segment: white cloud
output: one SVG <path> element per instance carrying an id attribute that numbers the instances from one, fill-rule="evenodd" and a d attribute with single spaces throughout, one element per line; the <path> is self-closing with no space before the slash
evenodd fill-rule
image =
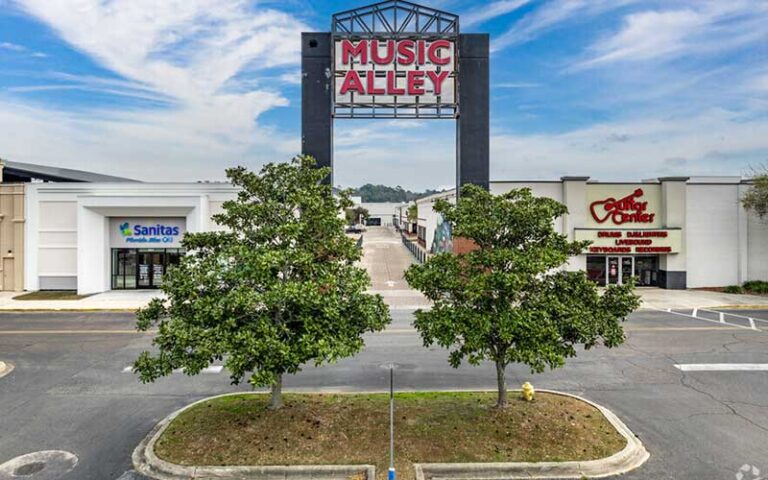
<path id="1" fill-rule="evenodd" d="M 294 68 L 299 64 L 300 32 L 309 28 L 292 16 L 242 0 L 135 0 L 120 2 L 105 2 L 97 0 L 16 0 L 15 7 L 50 26 L 63 40 L 126 80 L 91 77 L 78 77 L 55 73 L 47 84 L 17 87 L 14 99 L 0 99 L 0 115 L 23 110 L 24 119 L 15 124 L 7 116 L 0 135 L 4 155 L 17 160 L 49 163 L 66 155 L 69 161 L 128 168 L 114 160 L 131 160 L 145 168 L 139 178 L 191 179 L 189 175 L 220 172 L 214 162 L 252 161 L 273 154 L 285 155 L 289 145 L 295 154 L 298 143 L 257 124 L 258 116 L 271 109 L 288 105 L 288 99 L 277 92 L 260 86 L 258 79 L 267 76 L 265 69 L 276 67 Z M 39 105 L 19 102 L 19 94 L 41 88 L 85 90 L 164 102 L 163 108 L 141 110 L 133 106 L 123 110 L 91 111 L 83 114 L 49 111 Z M 234 92 L 227 88 L 232 81 L 241 78 L 251 79 L 252 88 Z M 15 139 L 24 137 L 33 138 L 32 132 L 22 131 L 33 126 L 37 137 L 48 137 L 25 145 Z M 49 118 L 57 118 L 62 128 L 52 128 Z M 196 161 L 201 163 L 200 169 L 184 167 Z M 156 176 L 151 168 L 167 168 Z M 142 156 L 125 153 L 140 150 Z"/>
<path id="2" fill-rule="evenodd" d="M 485 4 L 465 14 L 461 18 L 461 26 L 466 27 L 483 23 L 495 18 L 505 15 L 521 8 L 530 3 L 531 0 L 497 0 L 489 4 Z"/>
<path id="3" fill-rule="evenodd" d="M 631 14 L 625 17 L 623 27 L 617 32 L 591 45 L 589 58 L 578 63 L 574 68 L 587 68 L 620 61 L 643 61 L 653 59 L 661 59 L 695 53 L 708 53 L 724 51 L 755 42 L 768 42 L 768 6 L 759 2 L 734 0 L 727 2 L 700 1 L 691 3 L 691 8 L 661 11 L 645 11 Z"/>
<path id="4" fill-rule="evenodd" d="M 585 21 L 599 14 L 634 3 L 640 0 L 552 0 L 529 13 L 509 27 L 506 31 L 492 40 L 491 51 L 498 51 L 508 47 L 526 43 L 551 30 L 570 22 Z"/>
<path id="5" fill-rule="evenodd" d="M 39 58 L 43 58 L 47 57 L 47 54 L 40 52 L 32 52 L 25 46 L 10 42 L 0 42 L 0 50 L 12 51 L 17 53 L 28 54 L 32 57 Z"/>
<path id="6" fill-rule="evenodd" d="M 666 174 L 738 174 L 753 164 L 763 161 L 768 157 L 768 119 L 749 119 L 749 114 L 715 109 L 691 117 L 646 118 L 601 124 L 563 133 L 526 135 L 494 134 L 491 143 L 491 177 L 498 180 L 534 178 L 554 179 L 567 174 L 589 175 L 596 179 L 633 180 Z M 531 170 L 530 165 L 536 165 L 536 170 Z"/>
<path id="7" fill-rule="evenodd" d="M 11 51 L 22 52 L 26 50 L 26 48 L 20 45 L 14 43 L 8 42 L 3 42 L 1 43 L 0 44 L 0 49 L 9 50 Z"/>

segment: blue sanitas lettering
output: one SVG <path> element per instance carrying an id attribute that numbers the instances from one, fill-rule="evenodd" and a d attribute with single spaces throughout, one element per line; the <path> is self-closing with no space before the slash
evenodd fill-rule
<path id="1" fill-rule="evenodd" d="M 175 236 L 180 234 L 180 229 L 177 225 L 173 227 L 160 224 L 152 226 L 143 226 L 138 224 L 134 226 L 134 236 Z"/>

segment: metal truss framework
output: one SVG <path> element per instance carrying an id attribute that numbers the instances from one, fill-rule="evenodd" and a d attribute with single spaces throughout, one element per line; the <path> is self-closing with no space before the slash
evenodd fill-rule
<path id="1" fill-rule="evenodd" d="M 332 32 L 334 36 L 375 37 L 387 36 L 411 38 L 415 36 L 434 38 L 456 37 L 459 33 L 459 16 L 403 0 L 389 0 L 364 7 L 334 14 L 332 18 Z"/>
<path id="2" fill-rule="evenodd" d="M 359 39 L 371 38 L 429 40 L 446 39 L 454 42 L 455 53 L 458 57 L 459 16 L 403 0 L 389 0 L 383 2 L 335 14 L 332 18 L 332 36 L 334 42 L 340 38 Z M 438 96 L 434 102 L 414 101 L 404 101 L 396 97 L 379 102 L 374 96 L 371 102 L 336 102 L 334 97 L 333 114 L 334 118 L 363 118 L 456 119 L 459 113 L 458 98 L 457 71 L 451 74 L 454 83 L 453 101 L 445 102 Z M 343 76 L 345 72 L 336 72 L 336 77 Z M 396 74 L 400 77 L 406 75 L 404 71 Z"/>

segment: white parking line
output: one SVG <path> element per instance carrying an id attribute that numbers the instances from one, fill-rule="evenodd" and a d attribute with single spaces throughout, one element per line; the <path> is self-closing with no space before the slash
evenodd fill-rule
<path id="1" fill-rule="evenodd" d="M 732 363 L 730 364 L 676 364 L 675 367 L 682 371 L 691 372 L 724 371 L 768 371 L 768 364 L 740 364 Z"/>
<path id="2" fill-rule="evenodd" d="M 219 365 L 220 366 L 212 366 L 204 368 L 200 373 L 213 374 L 217 374 L 222 371 L 224 367 Z M 123 368 L 122 373 L 131 373 L 133 369 L 132 365 L 127 367 Z M 172 373 L 183 373 L 183 369 L 175 369 Z"/>
<path id="3" fill-rule="evenodd" d="M 666 313 L 685 317 L 717 324 L 722 325 L 726 325 L 742 329 L 756 331 L 762 331 L 754 325 L 753 321 L 750 326 L 742 325 L 735 324 L 730 322 L 711 319 L 701 317 L 697 315 L 699 309 L 694 308 L 692 314 L 688 314 L 680 312 L 677 312 L 671 309 L 662 309 L 654 307 L 650 307 L 648 308 L 655 310 Z"/>

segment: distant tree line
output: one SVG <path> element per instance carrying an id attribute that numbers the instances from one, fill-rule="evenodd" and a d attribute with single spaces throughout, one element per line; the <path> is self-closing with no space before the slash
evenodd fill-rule
<path id="1" fill-rule="evenodd" d="M 361 197 L 363 202 L 367 203 L 388 202 L 408 202 L 440 192 L 439 190 L 434 190 L 428 189 L 423 192 L 414 192 L 404 189 L 400 186 L 393 187 L 382 185 L 366 184 L 354 190 L 352 195 Z"/>

